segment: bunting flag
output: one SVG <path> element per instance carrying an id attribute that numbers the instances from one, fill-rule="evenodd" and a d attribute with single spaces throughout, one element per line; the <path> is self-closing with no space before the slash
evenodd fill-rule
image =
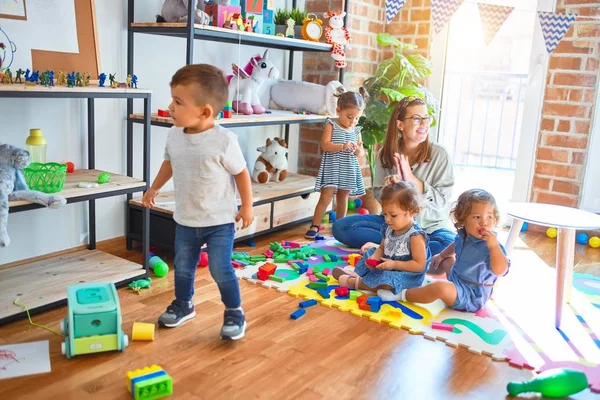
<path id="1" fill-rule="evenodd" d="M 478 7 L 485 41 L 488 46 L 514 9 L 514 7 L 510 7 L 488 4 L 478 3 Z"/>
<path id="2" fill-rule="evenodd" d="M 385 4 L 386 6 L 386 15 L 387 23 L 389 24 L 394 18 L 401 9 L 402 9 L 406 2 L 406 0 L 386 0 Z"/>
<path id="3" fill-rule="evenodd" d="M 552 53 L 576 19 L 577 15 L 576 13 L 559 13 L 538 11 L 538 16 L 546 46 L 548 53 Z"/>
<path id="4" fill-rule="evenodd" d="M 462 4 L 464 0 L 431 0 L 432 12 L 433 19 L 434 29 L 435 34 L 438 34 L 445 26 L 453 15 Z"/>

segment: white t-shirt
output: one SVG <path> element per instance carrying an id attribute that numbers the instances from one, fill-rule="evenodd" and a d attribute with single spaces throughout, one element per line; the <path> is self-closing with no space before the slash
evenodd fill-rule
<path id="1" fill-rule="evenodd" d="M 237 211 L 235 182 L 233 176 L 242 172 L 246 165 L 237 137 L 234 133 L 216 124 L 213 128 L 199 134 L 185 134 L 183 128 L 172 127 L 169 131 L 165 149 L 165 159 L 171 162 L 175 193 L 175 208 L 174 219 L 178 224 L 190 227 L 204 227 L 227 224 L 234 222 Z"/>

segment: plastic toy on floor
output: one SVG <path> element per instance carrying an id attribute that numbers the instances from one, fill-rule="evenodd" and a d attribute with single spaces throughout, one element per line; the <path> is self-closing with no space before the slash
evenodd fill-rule
<path id="1" fill-rule="evenodd" d="M 150 367 L 145 367 L 145 368 L 127 372 L 127 389 L 135 400 L 151 400 L 173 395 L 173 385 L 172 378 L 158 365 L 153 365 Z"/>
<path id="2" fill-rule="evenodd" d="M 118 295 L 114 283 L 92 283 L 88 284 L 71 285 L 67 287 L 68 315 L 61 323 L 61 330 L 65 336 L 65 340 L 62 344 L 62 353 L 68 358 L 78 355 L 103 352 L 117 350 L 124 351 L 128 344 L 128 337 L 123 331 L 121 326 L 122 320 Z"/>
<path id="3" fill-rule="evenodd" d="M 507 391 L 512 396 L 516 396 L 521 393 L 526 393 L 531 392 L 538 393 L 545 397 L 561 398 L 575 394 L 580 392 L 587 388 L 589 383 L 585 373 L 570 369 L 553 369 L 542 373 L 528 382 L 512 382 L 507 385 Z"/>

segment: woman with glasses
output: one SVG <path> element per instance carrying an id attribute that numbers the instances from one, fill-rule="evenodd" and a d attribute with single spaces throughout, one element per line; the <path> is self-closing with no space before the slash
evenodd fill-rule
<path id="1" fill-rule="evenodd" d="M 454 183 L 453 169 L 450 157 L 443 147 L 429 141 L 429 130 L 431 121 L 426 104 L 422 99 L 410 96 L 398 103 L 390 119 L 384 144 L 377 156 L 377 164 L 374 180 L 374 195 L 378 200 L 382 187 L 401 179 L 415 185 L 423 200 L 423 209 L 416 217 L 416 221 L 429 236 L 429 248 L 432 255 L 438 254 L 454 241 L 456 234 L 450 223 L 449 214 L 450 210 L 449 203 Z M 338 220 L 333 227 L 333 235 L 339 241 L 352 248 L 360 248 L 363 253 L 370 248 L 382 242 L 382 230 L 385 231 L 383 215 L 354 215 Z"/>

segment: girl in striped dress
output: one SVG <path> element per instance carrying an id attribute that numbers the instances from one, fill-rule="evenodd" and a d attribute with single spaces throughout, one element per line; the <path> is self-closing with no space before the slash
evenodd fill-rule
<path id="1" fill-rule="evenodd" d="M 338 120 L 335 122 L 328 119 L 322 136 L 321 143 L 323 154 L 321 163 L 315 186 L 315 190 L 320 192 L 320 197 L 313 216 L 312 224 L 304 236 L 312 240 L 318 234 L 320 223 L 335 193 L 336 199 L 336 209 L 337 219 L 345 218 L 349 196 L 359 196 L 365 194 L 365 191 L 359 161 L 364 154 L 360 129 L 357 125 L 365 106 L 365 101 L 361 94 L 353 92 L 344 92 L 338 96 L 337 110 Z"/>

